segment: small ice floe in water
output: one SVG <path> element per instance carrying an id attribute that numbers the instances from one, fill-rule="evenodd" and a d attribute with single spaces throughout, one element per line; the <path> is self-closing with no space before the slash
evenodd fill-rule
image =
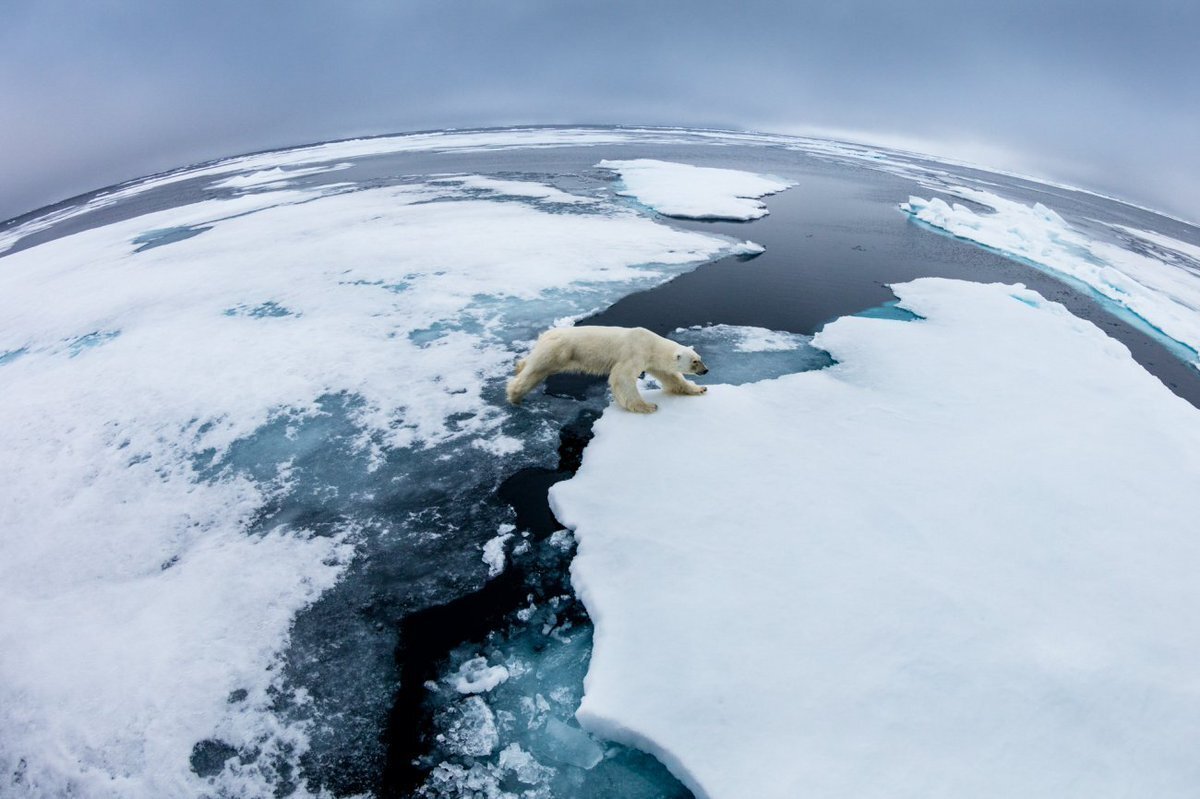
<path id="1" fill-rule="evenodd" d="M 762 245 L 749 240 L 745 240 L 734 247 L 733 252 L 736 255 L 745 258 L 756 256 L 765 252 L 766 248 Z"/>
<path id="2" fill-rule="evenodd" d="M 457 673 L 453 677 L 453 685 L 456 691 L 463 694 L 474 694 L 487 692 L 509 679 L 509 670 L 502 665 L 490 666 L 486 657 L 480 656 L 464 662 Z"/>
<path id="3" fill-rule="evenodd" d="M 552 717 L 547 720 L 542 738 L 540 738 L 542 756 L 560 763 L 584 769 L 594 768 L 604 757 L 604 748 L 581 729 L 567 724 L 557 718 Z"/>
<path id="4" fill-rule="evenodd" d="M 471 696 L 449 707 L 445 712 L 449 723 L 445 724 L 444 742 L 449 750 L 461 755 L 472 756 L 487 756 L 492 754 L 498 746 L 499 736 L 494 713 L 485 701 L 478 696 Z"/>
<path id="5" fill-rule="evenodd" d="M 615 172 L 620 176 L 623 187 L 616 192 L 622 196 L 628 196 L 666 216 L 707 220 L 749 221 L 768 215 L 766 205 L 758 199 L 784 190 L 796 184 L 785 179 L 738 170 L 703 167 L 651 159 L 603 160 L 596 166 Z"/>
<path id="6" fill-rule="evenodd" d="M 500 752 L 498 764 L 502 770 L 511 772 L 518 781 L 527 785 L 539 785 L 544 783 L 554 776 L 555 770 L 538 762 L 530 753 L 526 751 L 517 743 L 511 743 Z"/>
<path id="7" fill-rule="evenodd" d="M 500 526 L 498 534 L 483 545 L 482 561 L 488 566 L 488 577 L 496 577 L 504 571 L 506 564 L 505 547 L 506 543 L 514 534 L 515 527 L 510 524 L 504 524 Z"/>

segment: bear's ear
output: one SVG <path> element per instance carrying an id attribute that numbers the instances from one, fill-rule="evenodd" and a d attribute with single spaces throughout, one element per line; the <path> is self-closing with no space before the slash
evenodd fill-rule
<path id="1" fill-rule="evenodd" d="M 685 349 L 680 348 L 676 353 L 675 358 L 677 365 L 683 368 L 688 367 L 690 360 L 690 353 Z"/>

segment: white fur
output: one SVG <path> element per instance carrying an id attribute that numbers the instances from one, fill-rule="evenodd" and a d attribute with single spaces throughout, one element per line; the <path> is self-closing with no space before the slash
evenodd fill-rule
<path id="1" fill-rule="evenodd" d="M 642 328 L 583 326 L 548 330 L 540 336 L 529 356 L 517 364 L 515 377 L 508 382 L 507 395 L 509 402 L 516 404 L 531 390 L 550 375 L 567 372 L 609 376 L 609 383 L 616 401 L 620 406 L 632 412 L 651 413 L 658 407 L 644 400 L 637 389 L 636 382 L 641 373 L 646 372 L 655 378 L 667 393 L 690 395 L 702 394 L 707 390 L 685 379 L 682 374 L 705 374 L 707 370 L 696 351 Z"/>

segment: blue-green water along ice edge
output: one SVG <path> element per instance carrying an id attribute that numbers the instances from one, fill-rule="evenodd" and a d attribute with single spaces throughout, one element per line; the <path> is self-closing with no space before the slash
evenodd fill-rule
<path id="1" fill-rule="evenodd" d="M 134 238 L 132 243 L 139 245 L 133 252 L 141 252 L 191 238 L 212 229 L 212 226 L 201 226 L 193 227 L 181 226 L 148 231 Z"/>
<path id="2" fill-rule="evenodd" d="M 920 210 L 905 202 L 900 208 L 911 223 L 921 228 L 952 239 L 962 241 L 1030 267 L 1064 282 L 1076 291 L 1090 298 L 1109 313 L 1159 342 L 1173 355 L 1193 367 L 1200 368 L 1200 353 L 1191 345 L 1172 336 L 1151 320 L 1135 311 L 1119 298 L 1127 294 L 1120 287 L 1110 282 L 1106 283 L 1103 290 L 1098 286 L 1028 255 L 944 228 L 918 216 Z M 1075 242 L 1055 239 L 1056 245 L 1069 255 L 1097 269 L 1113 269 L 1119 272 L 1119 267 L 1108 263 L 1089 250 Z M 1160 267 L 1165 270 L 1182 268 L 1164 263 Z M 1003 202 L 1002 198 L 991 195 L 993 202 Z M 995 213 L 979 215 L 984 218 L 993 217 Z M 1106 294 L 1105 290 L 1114 293 L 1118 298 Z M 1195 277 L 1196 282 L 1200 286 L 1200 277 Z M 986 193 L 978 192 L 982 197 Z"/>

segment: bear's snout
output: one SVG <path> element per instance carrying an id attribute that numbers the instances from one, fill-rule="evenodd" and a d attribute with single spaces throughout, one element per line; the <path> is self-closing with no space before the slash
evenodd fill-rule
<path id="1" fill-rule="evenodd" d="M 708 373 L 708 368 L 702 364 L 697 368 L 696 374 L 703 375 Z"/>

